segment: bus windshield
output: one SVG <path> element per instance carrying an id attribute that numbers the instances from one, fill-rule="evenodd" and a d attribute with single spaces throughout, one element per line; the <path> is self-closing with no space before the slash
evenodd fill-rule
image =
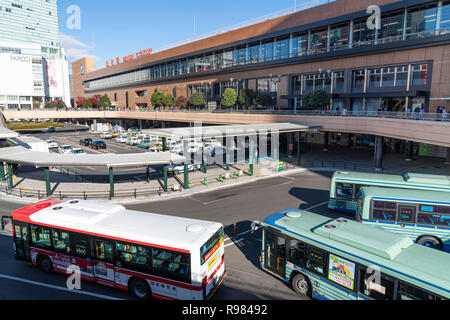
<path id="1" fill-rule="evenodd" d="M 218 248 L 220 245 L 220 243 L 223 238 L 223 229 L 221 228 L 201 247 L 200 251 L 201 261 L 201 265 L 203 265 L 214 253 Z"/>

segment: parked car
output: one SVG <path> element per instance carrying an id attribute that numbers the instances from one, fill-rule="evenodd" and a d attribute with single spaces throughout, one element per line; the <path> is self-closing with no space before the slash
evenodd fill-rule
<path id="1" fill-rule="evenodd" d="M 56 132 L 56 131 L 55 127 L 48 127 L 46 131 L 49 133 L 51 133 Z"/>
<path id="2" fill-rule="evenodd" d="M 147 152 L 153 153 L 157 153 L 162 152 L 160 149 L 156 148 L 149 148 L 148 147 Z"/>
<path id="3" fill-rule="evenodd" d="M 100 138 L 105 139 L 111 139 L 114 137 L 110 134 L 112 133 L 106 132 L 102 133 L 100 136 Z"/>
<path id="4" fill-rule="evenodd" d="M 93 142 L 93 140 L 89 138 L 84 139 L 80 140 L 80 145 L 83 146 L 90 146 Z"/>
<path id="5" fill-rule="evenodd" d="M 55 141 L 51 140 L 47 140 L 47 144 L 49 149 L 58 148 L 58 143 Z"/>
<path id="6" fill-rule="evenodd" d="M 139 144 L 138 145 L 139 148 L 147 149 L 152 147 L 153 143 L 149 140 L 144 140 Z"/>
<path id="7" fill-rule="evenodd" d="M 79 148 L 76 148 L 72 150 L 72 154 L 85 154 L 85 151 L 83 149 Z"/>
<path id="8" fill-rule="evenodd" d="M 168 166 L 167 168 L 169 173 L 173 175 L 177 175 L 180 173 L 184 173 L 184 163 L 175 163 L 173 164 Z M 201 165 L 196 163 L 193 162 L 195 161 L 191 161 L 191 164 L 188 165 L 188 171 L 196 171 L 200 169 L 201 167 Z"/>
<path id="9" fill-rule="evenodd" d="M 107 147 L 105 143 L 106 142 L 100 141 L 95 141 L 91 144 L 91 148 L 94 149 L 98 150 L 99 149 L 107 149 Z"/>
<path id="10" fill-rule="evenodd" d="M 72 146 L 68 145 L 64 145 L 60 147 L 59 146 L 58 150 L 60 154 L 71 154 L 73 149 L 75 149 Z"/>

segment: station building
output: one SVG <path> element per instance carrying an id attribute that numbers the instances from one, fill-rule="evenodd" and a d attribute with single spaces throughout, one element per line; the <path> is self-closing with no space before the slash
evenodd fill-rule
<path id="1" fill-rule="evenodd" d="M 92 58 L 85 58 L 73 63 L 74 96 L 108 95 L 119 108 L 142 108 L 151 107 L 151 94 L 156 91 L 189 97 L 193 92 L 201 92 L 205 97 L 210 109 L 220 108 L 221 95 L 226 88 L 231 87 L 237 90 L 248 89 L 271 96 L 276 109 L 299 109 L 303 107 L 303 98 L 310 90 L 325 89 L 332 99 L 331 107 L 356 111 L 376 111 L 382 106 L 391 111 L 403 111 L 408 106 L 414 109 L 424 106 L 425 111 L 434 112 L 438 106 L 449 106 L 450 88 L 450 1 L 337 0 L 318 6 L 205 38 L 133 59 L 125 58 L 108 62 L 108 67 L 96 69 Z M 374 12 L 367 9 L 374 5 L 379 6 L 381 14 L 379 28 L 371 26 L 368 22 Z"/>

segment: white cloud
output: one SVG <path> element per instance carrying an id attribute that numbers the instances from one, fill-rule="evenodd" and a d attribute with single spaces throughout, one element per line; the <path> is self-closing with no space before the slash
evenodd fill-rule
<path id="1" fill-rule="evenodd" d="M 60 39 L 61 47 L 64 48 L 67 59 L 69 63 L 69 68 L 71 68 L 71 64 L 75 61 L 85 57 L 95 57 L 97 63 L 101 60 L 96 56 L 92 54 L 91 55 L 91 51 L 95 49 L 95 45 L 93 44 L 91 45 L 84 43 L 72 36 L 60 33 Z"/>

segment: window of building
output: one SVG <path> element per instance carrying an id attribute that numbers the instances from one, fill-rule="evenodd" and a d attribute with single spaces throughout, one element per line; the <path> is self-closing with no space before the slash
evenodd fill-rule
<path id="1" fill-rule="evenodd" d="M 296 92 L 300 92 L 301 90 L 301 78 L 303 77 L 299 76 L 295 76 L 292 78 L 293 84 L 293 91 Z"/>
<path id="2" fill-rule="evenodd" d="M 311 91 L 314 90 L 314 83 L 315 83 L 314 79 L 314 75 L 310 75 L 312 74 L 308 75 L 305 75 L 304 77 L 304 81 L 305 85 L 304 92 L 302 93 L 306 93 Z"/>
<path id="3" fill-rule="evenodd" d="M 353 33 L 353 46 L 355 47 L 374 44 L 375 40 L 375 29 L 369 29 L 367 25 L 367 19 L 361 19 L 363 20 L 358 20 L 354 22 Z"/>
<path id="4" fill-rule="evenodd" d="M 334 79 L 333 82 L 333 86 L 334 86 L 333 90 L 342 90 L 344 89 L 344 85 L 345 81 L 344 72 L 334 72 L 333 75 Z"/>
<path id="5" fill-rule="evenodd" d="M 417 65 L 413 65 L 412 68 L 411 84 L 414 86 L 425 85 L 427 85 L 428 73 L 428 65 L 426 64 L 421 64 Z"/>
<path id="6" fill-rule="evenodd" d="M 381 87 L 394 87 L 395 79 L 395 67 L 390 67 L 388 68 L 382 68 L 382 78 Z"/>
<path id="7" fill-rule="evenodd" d="M 365 70 L 361 69 L 363 70 L 357 70 L 353 71 L 353 88 L 363 89 L 365 84 Z"/>
<path id="8" fill-rule="evenodd" d="M 415 8 L 409 9 L 407 13 L 407 20 L 406 35 L 407 39 L 411 39 L 424 37 L 431 36 L 435 34 L 436 25 L 437 21 L 437 8 L 436 4 L 432 4 L 434 5 L 423 6 Z"/>
<path id="9" fill-rule="evenodd" d="M 302 56 L 307 55 L 308 47 L 308 34 L 297 34 L 299 35 L 294 35 L 292 39 L 292 50 L 291 57 Z"/>
<path id="10" fill-rule="evenodd" d="M 311 32 L 310 41 L 311 43 L 310 54 L 316 54 L 325 53 L 327 50 L 327 44 L 328 30 L 326 29 L 322 29 L 315 31 Z"/>
<path id="11" fill-rule="evenodd" d="M 250 63 L 258 63 L 259 61 L 259 52 L 260 48 L 259 44 L 255 44 L 257 45 L 251 45 L 249 48 L 249 57 Z"/>
<path id="12" fill-rule="evenodd" d="M 440 20 L 439 33 L 441 34 L 445 34 L 450 33 L 450 1 L 445 1 L 441 9 L 441 15 Z"/>
<path id="13" fill-rule="evenodd" d="M 385 15 L 381 17 L 381 28 L 378 32 L 378 39 L 379 43 L 384 43 L 402 40 L 403 38 L 403 34 L 404 22 L 403 24 L 404 16 L 404 11 L 401 12 L 393 13 Z"/>
<path id="14" fill-rule="evenodd" d="M 401 66 L 397 67 L 396 78 L 396 82 L 395 86 L 398 87 L 406 87 L 408 82 L 408 80 L 409 66 L 405 65 L 403 66 Z"/>
<path id="15" fill-rule="evenodd" d="M 382 69 L 380 69 L 376 68 L 378 69 L 369 69 L 368 72 L 368 87 L 371 88 L 377 88 L 381 87 L 381 75 Z"/>
<path id="16" fill-rule="evenodd" d="M 350 28 L 349 23 L 337 26 L 331 28 L 330 33 L 330 51 L 332 51 L 349 48 L 348 47 L 349 43 L 349 38 Z"/>
<path id="17" fill-rule="evenodd" d="M 289 58 L 289 38 L 286 38 L 278 40 L 275 43 L 275 52 L 274 59 L 276 60 L 281 59 L 285 59 Z"/>

